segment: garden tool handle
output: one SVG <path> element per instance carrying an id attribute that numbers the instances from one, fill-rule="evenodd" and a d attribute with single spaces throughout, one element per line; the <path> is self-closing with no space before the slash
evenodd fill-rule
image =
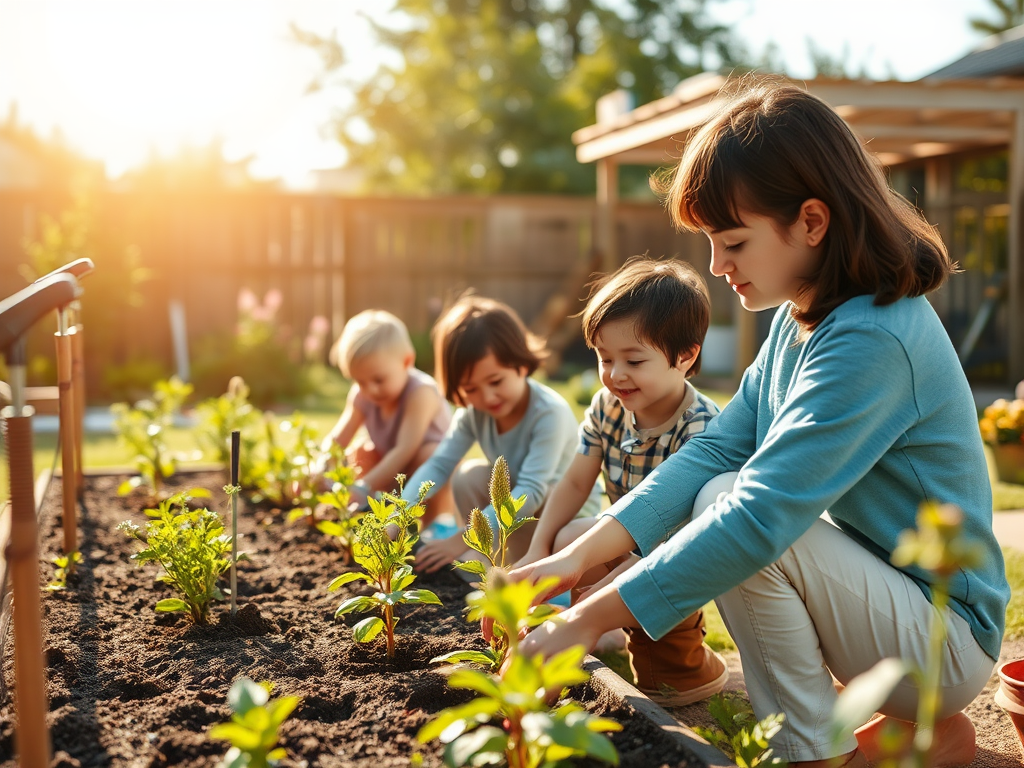
<path id="1" fill-rule="evenodd" d="M 78 279 L 90 274 L 94 268 L 94 264 L 92 260 L 88 258 L 80 258 L 66 264 L 54 270 L 34 282 L 38 283 L 45 280 L 53 276 L 63 274 L 69 274 Z"/>
<path id="2" fill-rule="evenodd" d="M 0 302 L 0 353 L 7 355 L 8 351 L 28 330 L 31 326 L 49 312 L 65 306 L 79 296 L 81 292 L 77 280 L 73 275 L 64 273 L 47 276 L 12 295 Z"/>

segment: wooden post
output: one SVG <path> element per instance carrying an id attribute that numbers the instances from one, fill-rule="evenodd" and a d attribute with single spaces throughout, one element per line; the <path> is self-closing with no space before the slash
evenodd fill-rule
<path id="1" fill-rule="evenodd" d="M 76 491 L 77 468 L 75 464 L 76 424 L 74 393 L 72 386 L 72 341 L 68 331 L 68 308 L 63 308 L 58 311 L 58 332 L 55 336 L 58 385 L 59 395 L 59 421 L 62 467 L 62 521 L 64 554 L 69 555 L 77 550 Z M 73 566 L 69 560 L 69 567 Z"/>
<path id="2" fill-rule="evenodd" d="M 618 165 L 613 158 L 602 158 L 597 161 L 597 217 L 596 236 L 597 246 L 601 261 L 601 269 L 606 273 L 611 273 L 619 266 L 620 260 L 617 248 L 617 229 L 616 224 L 618 193 Z"/>
<path id="3" fill-rule="evenodd" d="M 48 707 L 46 693 L 41 622 L 37 525 L 33 484 L 31 416 L 21 408 L 10 407 L 5 409 L 8 458 L 10 473 L 11 531 L 5 554 L 10 572 L 14 605 L 14 647 L 18 722 L 15 740 L 19 768 L 47 768 L 50 762 L 50 742 L 45 718 Z"/>
<path id="4" fill-rule="evenodd" d="M 80 323 L 69 330 L 72 342 L 72 389 L 74 393 L 75 425 L 74 430 L 75 446 L 76 488 L 81 502 L 84 488 L 83 457 L 85 397 L 84 342 L 82 325 Z"/>
<path id="5" fill-rule="evenodd" d="M 1014 119 L 1009 154 L 1008 181 L 1008 198 L 1010 209 L 1008 228 L 1008 351 L 1008 372 L 1011 386 L 1024 379 L 1024 102 L 1020 102 L 1014 112 Z"/>

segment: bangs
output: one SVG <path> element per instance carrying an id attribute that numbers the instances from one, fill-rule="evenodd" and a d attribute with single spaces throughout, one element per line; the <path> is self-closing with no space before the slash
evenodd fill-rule
<path id="1" fill-rule="evenodd" d="M 739 214 L 740 204 L 743 198 L 742 163 L 729 162 L 734 158 L 727 145 L 736 143 L 729 139 L 719 142 L 712 123 L 699 132 L 687 147 L 669 187 L 665 202 L 675 227 L 693 232 L 703 231 L 707 233 L 738 228 L 744 226 Z"/>

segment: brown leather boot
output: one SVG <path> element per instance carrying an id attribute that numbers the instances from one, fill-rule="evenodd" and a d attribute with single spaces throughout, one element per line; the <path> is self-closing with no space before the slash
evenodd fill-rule
<path id="1" fill-rule="evenodd" d="M 627 649 L 637 688 L 654 701 L 664 706 L 685 706 L 709 697 L 722 690 L 729 677 L 728 669 L 723 659 L 703 642 L 705 631 L 702 611 L 697 611 L 678 625 L 659 641 L 651 640 L 642 629 L 628 629 Z"/>

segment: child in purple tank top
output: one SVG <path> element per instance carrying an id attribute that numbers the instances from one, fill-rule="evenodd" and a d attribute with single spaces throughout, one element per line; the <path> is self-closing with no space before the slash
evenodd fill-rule
<path id="1" fill-rule="evenodd" d="M 366 310 L 349 319 L 331 352 L 331 357 L 345 377 L 353 381 L 344 412 L 323 443 L 325 450 L 334 442 L 346 449 L 346 456 L 357 471 L 357 480 L 352 489 L 352 501 L 363 506 L 369 493 L 394 490 L 396 475 L 403 473 L 409 476 L 430 457 L 446 433 L 451 417 L 450 407 L 439 391 L 433 378 L 413 367 L 415 355 L 407 329 L 397 317 L 382 310 Z M 365 428 L 367 439 L 352 444 L 360 427 Z"/>

